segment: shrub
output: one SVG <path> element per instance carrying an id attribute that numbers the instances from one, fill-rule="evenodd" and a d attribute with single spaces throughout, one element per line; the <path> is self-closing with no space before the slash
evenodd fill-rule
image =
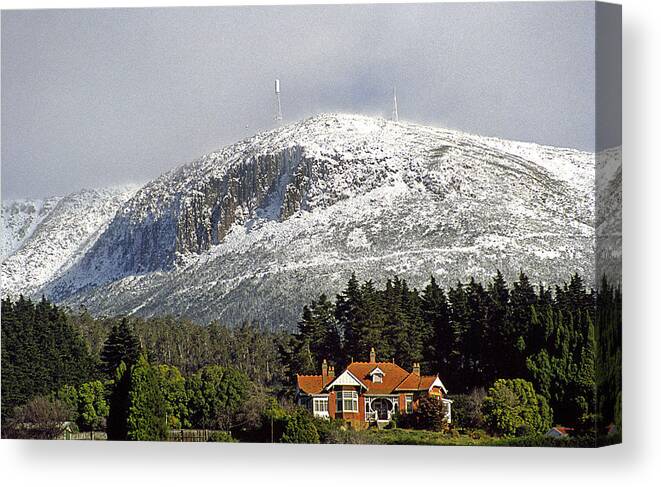
<path id="1" fill-rule="evenodd" d="M 177 367 L 169 365 L 158 365 L 157 369 L 159 385 L 165 399 L 168 428 L 174 429 L 187 428 L 191 426 L 189 421 L 188 400 L 185 385 L 185 380 Z"/>
<path id="2" fill-rule="evenodd" d="M 104 384 L 98 380 L 81 384 L 78 389 L 78 423 L 82 430 L 98 430 L 105 429 L 106 425 L 106 419 L 109 413 L 109 406 L 106 400 L 106 393 Z"/>
<path id="3" fill-rule="evenodd" d="M 551 425 L 551 411 L 545 399 L 537 395 L 531 383 L 521 379 L 498 379 L 490 389 L 488 394 L 483 403 L 483 411 L 486 423 L 492 432 L 505 436 L 523 436 L 537 433 L 542 434 L 546 432 Z"/>
<path id="4" fill-rule="evenodd" d="M 447 425 L 445 418 L 445 407 L 441 399 L 435 396 L 427 396 L 419 399 L 416 410 L 411 414 L 412 426 L 418 429 L 434 431 L 442 431 Z"/>
<path id="5" fill-rule="evenodd" d="M 320 437 L 313 418 L 305 409 L 296 409 L 293 413 L 288 416 L 284 432 L 280 440 L 283 443 L 320 443 Z"/>
<path id="6" fill-rule="evenodd" d="M 141 355 L 136 363 L 131 369 L 128 397 L 129 403 L 127 422 L 128 429 L 127 434 L 128 439 L 140 441 L 157 441 L 167 439 L 166 402 L 159 384 L 159 374 L 157 366 L 150 365 L 147 361 L 145 356 Z"/>
<path id="7" fill-rule="evenodd" d="M 63 401 L 51 397 L 37 396 L 29 401 L 24 405 L 16 407 L 12 417 L 2 429 L 3 437 L 21 439 L 55 439 L 64 433 L 68 421 L 75 415 L 75 411 Z"/>
<path id="8" fill-rule="evenodd" d="M 223 431 L 215 431 L 209 435 L 208 442 L 219 442 L 232 443 L 236 443 L 237 441 L 230 433 Z"/>
<path id="9" fill-rule="evenodd" d="M 206 429 L 210 428 L 228 431 L 234 429 L 243 422 L 242 413 L 251 392 L 251 384 L 249 379 L 243 372 L 231 367 L 224 367 L 217 365 L 210 365 L 204 367 L 191 376 L 186 384 L 186 391 L 191 422 L 194 427 Z"/>
<path id="10" fill-rule="evenodd" d="M 463 394 L 452 397 L 453 401 L 452 408 L 452 419 L 454 424 L 460 428 L 477 429 L 484 427 L 484 416 L 482 411 L 483 401 L 487 394 L 483 388 L 477 388 L 472 390 L 469 394 Z"/>

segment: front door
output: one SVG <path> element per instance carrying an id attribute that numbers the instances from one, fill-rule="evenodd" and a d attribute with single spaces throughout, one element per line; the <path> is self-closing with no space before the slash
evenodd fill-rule
<path id="1" fill-rule="evenodd" d="M 386 398 L 377 398 L 371 402 L 371 409 L 376 412 L 377 416 L 376 420 L 389 420 L 389 414 L 392 408 L 392 404 L 390 400 Z"/>

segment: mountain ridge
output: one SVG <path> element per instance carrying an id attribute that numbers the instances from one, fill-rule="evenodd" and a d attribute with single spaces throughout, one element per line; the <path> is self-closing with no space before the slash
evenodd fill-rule
<path id="1" fill-rule="evenodd" d="M 63 273 L 40 289 L 57 301 L 101 313 L 153 314 L 170 313 L 205 321 L 219 319 L 236 323 L 248 319 L 292 326 L 303 303 L 318 292 L 337 293 L 353 270 L 360 278 L 385 279 L 386 275 L 399 274 L 417 286 L 434 274 L 443 283 L 469 277 L 486 278 L 498 269 L 511 277 L 523 269 L 536 281 L 559 283 L 573 273 L 594 274 L 595 154 L 568 149 L 562 149 L 356 115 L 324 114 L 259 134 L 223 148 L 166 173 L 143 186 L 124 203 L 87 251 Z"/>

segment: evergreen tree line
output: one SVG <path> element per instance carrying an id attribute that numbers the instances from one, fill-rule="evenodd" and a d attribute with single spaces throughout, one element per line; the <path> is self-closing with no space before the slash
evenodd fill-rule
<path id="1" fill-rule="evenodd" d="M 7 301 L 3 303 L 3 369 L 3 423 L 3 436 L 19 438 L 53 438 L 62 433 L 65 422 L 74 421 L 82 431 L 106 430 L 110 440 L 165 440 L 170 429 L 189 428 L 215 429 L 230 432 L 255 429 L 272 402 L 265 387 L 251 380 L 248 375 L 235 367 L 215 364 L 202 366 L 185 377 L 176 366 L 147 361 L 148 354 L 127 318 L 114 323 L 98 353 L 91 353 L 77 330 L 62 311 L 44 300 L 35 306 L 28 300 L 20 299 L 16 304 Z M 50 368 L 38 368 L 43 361 L 53 357 L 58 347 L 67 362 L 55 362 L 54 367 L 63 367 L 56 376 Z M 44 337 L 51 329 L 60 339 L 40 342 L 41 346 L 35 349 L 33 336 Z M 32 359 L 37 368 L 29 369 Z"/>
<path id="2" fill-rule="evenodd" d="M 93 409 L 94 399 L 89 393 L 90 388 L 98 391 L 98 383 L 107 388 L 109 380 L 114 380 L 116 370 L 122 360 L 129 369 L 138 361 L 140 355 L 145 353 L 149 363 L 168 368 L 187 378 L 208 365 L 230 368 L 246 375 L 250 381 L 262 387 L 288 388 L 279 358 L 278 345 L 288 336 L 285 331 L 272 332 L 262 327 L 248 323 L 232 328 L 216 323 L 204 326 L 171 317 L 141 318 L 130 319 L 119 317 L 95 318 L 85 311 L 75 313 L 67 312 L 43 299 L 36 303 L 21 297 L 14 302 L 9 299 L 2 300 L 2 423 L 11 417 L 16 407 L 24 405 L 33 397 L 53 395 L 71 409 L 70 419 L 77 419 L 82 429 L 95 429 L 104 424 L 106 414 L 96 415 Z M 83 419 L 84 410 L 88 419 Z M 80 387 L 83 395 L 78 396 Z"/>
<path id="3" fill-rule="evenodd" d="M 305 307 L 296 331 L 280 352 L 290 375 L 319 373 L 320 362 L 326 358 L 339 370 L 353 360 L 368 360 L 369 350 L 374 347 L 380 360 L 392 360 L 409 370 L 414 362 L 420 362 L 423 373 L 439 373 L 448 389 L 454 393 L 465 393 L 477 388 L 489 388 L 498 378 L 530 380 L 550 405 L 556 423 L 588 427 L 599 419 L 604 425 L 617 419 L 617 399 L 621 386 L 621 294 L 604 280 L 599 292 L 588 290 L 580 276 L 574 274 L 567 283 L 552 289 L 540 285 L 535 288 L 523 272 L 514 283 L 508 283 L 498 271 L 486 286 L 473 279 L 446 289 L 441 288 L 433 277 L 422 291 L 410 288 L 405 280 L 393 277 L 380 290 L 370 281 L 359 283 L 354 274 L 333 303 L 324 294 Z"/>
<path id="4" fill-rule="evenodd" d="M 472 279 L 443 290 L 433 278 L 421 291 L 409 287 L 405 280 L 393 277 L 380 290 L 370 281 L 359 283 L 354 275 L 333 302 L 324 294 L 305 307 L 294 334 L 246 323 L 234 329 L 217 323 L 204 326 L 172 317 L 140 318 L 94 318 L 88 312 L 67 313 L 43 299 L 36 303 L 26 299 L 2 300 L 2 424 L 14 409 L 37 396 L 52 395 L 70 406 L 82 429 L 96 429 L 106 421 L 115 384 L 127 384 L 143 354 L 148 372 L 136 375 L 144 383 L 158 379 L 165 394 L 165 421 L 169 428 L 233 424 L 237 421 L 201 414 L 198 410 L 215 411 L 219 408 L 191 404 L 196 374 L 208 373 L 211 366 L 245 375 L 251 391 L 291 392 L 294 374 L 317 373 L 324 357 L 340 370 L 352 360 L 367 360 L 370 348 L 375 346 L 379 360 L 393 360 L 406 368 L 419 361 L 424 373 L 439 373 L 451 393 L 463 393 L 493 384 L 498 378 L 527 379 L 552 408 L 555 423 L 583 425 L 599 420 L 604 424 L 621 421 L 621 293 L 604 280 L 598 292 L 586 289 L 581 278 L 575 274 L 566 284 L 553 288 L 533 287 L 524 273 L 514 283 L 507 283 L 499 272 L 486 286 Z M 122 363 L 125 368 L 121 381 L 116 374 Z M 196 394 L 200 401 L 213 387 Z"/>
<path id="5" fill-rule="evenodd" d="M 83 337 L 93 356 L 101 358 L 104 344 L 111 333 L 119 333 L 123 322 L 127 323 L 137 339 L 137 345 L 147 353 L 150 362 L 175 366 L 186 376 L 207 365 L 218 365 L 235 368 L 247 374 L 251 380 L 267 386 L 281 385 L 284 377 L 277 346 L 289 336 L 285 330 L 272 330 L 258 323 L 245 322 L 237 326 L 229 326 L 216 322 L 205 325 L 200 325 L 189 320 L 170 316 L 160 316 L 147 318 L 135 317 L 94 317 L 85 310 L 69 315 L 71 324 Z"/>
<path id="6" fill-rule="evenodd" d="M 44 299 L 37 303 L 21 297 L 14 303 L 8 299 L 2 301 L 1 326 L 2 400 L 3 423 L 6 417 L 16 406 L 24 404 L 32 397 L 49 393 L 67 384 L 80 384 L 96 377 L 96 362 L 81 336 L 71 325 L 65 312 Z"/>

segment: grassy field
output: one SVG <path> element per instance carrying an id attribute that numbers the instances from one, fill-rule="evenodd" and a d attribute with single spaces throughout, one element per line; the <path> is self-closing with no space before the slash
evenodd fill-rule
<path id="1" fill-rule="evenodd" d="M 504 444 L 502 439 L 489 436 L 483 432 L 476 432 L 470 435 L 466 434 L 456 434 L 419 430 L 414 430 L 395 428 L 397 429 L 371 429 L 365 432 L 366 436 L 372 443 L 392 445 L 437 445 L 460 446 L 495 446 Z"/>
<path id="2" fill-rule="evenodd" d="M 593 436 L 583 436 L 561 439 L 553 438 L 542 435 L 513 438 L 507 438 L 493 437 L 480 430 L 463 434 L 456 432 L 436 432 L 420 430 L 413 430 L 396 428 L 383 430 L 371 429 L 363 432 L 367 441 L 374 444 L 399 445 L 479 446 L 543 447 L 553 447 L 576 448 L 585 447 L 604 446 L 621 442 L 621 436 L 601 437 L 597 439 Z"/>

